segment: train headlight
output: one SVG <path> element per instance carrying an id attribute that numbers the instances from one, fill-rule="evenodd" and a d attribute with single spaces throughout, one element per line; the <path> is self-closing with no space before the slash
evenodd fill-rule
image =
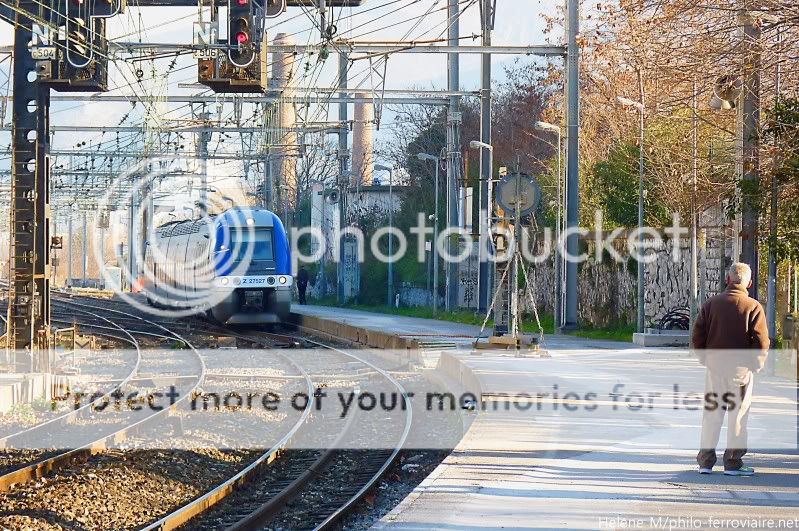
<path id="1" fill-rule="evenodd" d="M 233 284 L 237 286 L 241 284 L 241 279 L 238 277 L 234 277 L 233 282 Z"/>
<path id="2" fill-rule="evenodd" d="M 274 285 L 275 283 L 275 277 L 270 276 L 270 277 L 267 278 L 267 283 L 270 285 Z"/>
<path id="3" fill-rule="evenodd" d="M 225 286 L 226 285 L 229 283 L 229 279 L 226 277 L 222 277 L 220 280 L 221 285 Z"/>
<path id="4" fill-rule="evenodd" d="M 286 284 L 287 280 L 288 279 L 284 276 L 280 276 L 278 280 L 280 284 Z"/>
<path id="5" fill-rule="evenodd" d="M 253 218 L 247 218 L 246 220 L 246 224 L 249 226 L 253 226 L 254 224 L 255 223 Z"/>

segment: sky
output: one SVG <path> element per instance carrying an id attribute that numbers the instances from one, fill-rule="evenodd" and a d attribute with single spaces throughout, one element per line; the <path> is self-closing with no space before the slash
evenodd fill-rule
<path id="1" fill-rule="evenodd" d="M 367 0 L 362 8 L 335 9 L 339 37 L 373 41 L 438 38 L 446 35 L 446 0 Z M 197 8 L 134 8 L 135 0 L 130 0 L 126 13 L 110 20 L 107 35 L 111 40 L 169 43 L 191 43 L 193 23 L 198 19 Z M 544 35 L 542 14 L 553 15 L 560 2 L 556 0 L 498 0 L 493 43 L 497 45 L 560 44 L 561 34 Z M 198 93 L 198 90 L 180 89 L 177 84 L 196 82 L 195 60 L 184 55 L 176 62 L 174 74 L 163 77 L 171 58 L 158 61 L 154 66 L 148 62 L 141 63 L 144 76 L 142 83 L 136 80 L 135 68 L 128 63 L 120 64 L 111 74 L 112 94 L 124 94 L 134 98 L 138 94 L 160 95 Z M 446 54 L 394 54 L 388 58 L 385 88 L 446 88 Z M 83 104 L 56 102 L 51 106 L 51 124 L 116 125 L 131 109 L 131 103 L 97 103 Z M 312 14 L 299 8 L 290 8 L 282 16 L 267 21 L 267 32 L 270 39 L 279 32 L 291 32 L 298 43 L 319 43 L 319 32 L 312 27 Z M 302 76 L 302 65 L 298 62 L 299 83 L 304 86 L 330 86 L 336 75 L 336 56 L 332 55 L 321 67 L 314 60 L 308 62 L 311 67 L 307 76 Z M 113 139 L 112 134 L 57 133 L 53 139 L 53 148 L 71 148 L 82 141 L 90 145 Z M 477 55 L 461 55 L 461 90 L 477 90 L 480 80 L 480 63 Z M 472 0 L 462 0 L 464 12 L 461 18 L 461 36 L 480 35 L 479 6 Z M 351 71 L 349 86 L 359 85 L 369 91 L 376 85 L 362 60 Z M 503 65 L 514 60 L 514 56 L 496 56 L 492 68 L 495 81 L 502 80 Z M 13 44 L 13 32 L 10 25 L 0 22 L 0 46 Z M 319 120 L 337 120 L 337 110 L 333 107 L 327 115 L 324 109 L 314 109 Z M 238 163 L 219 163 L 219 172 L 234 174 L 240 171 Z M 139 104 L 125 124 L 131 125 L 141 121 L 143 106 Z M 375 133 L 378 141 L 386 134 L 393 117 L 387 110 L 382 130 Z M 6 149 L 10 142 L 10 133 L 0 131 L 0 147 Z M 173 117 L 188 118 L 186 108 L 169 115 Z M 6 155 L 0 155 L 0 168 L 7 169 L 9 162 Z M 163 104 L 153 110 L 161 111 L 181 104 Z M 4 80 L 5 71 L 0 77 L 0 88 Z M 225 107 L 224 114 L 233 109 Z"/>

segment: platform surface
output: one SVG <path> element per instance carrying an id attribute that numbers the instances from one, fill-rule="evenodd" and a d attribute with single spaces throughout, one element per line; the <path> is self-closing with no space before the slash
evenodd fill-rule
<path id="1" fill-rule="evenodd" d="M 374 527 L 380 529 L 666 529 L 751 528 L 752 519 L 790 520 L 799 518 L 799 454 L 796 450 L 751 452 L 744 460 L 758 472 L 752 479 L 724 476 L 719 461 L 712 476 L 697 475 L 692 441 L 698 441 L 700 413 L 685 413 L 686 424 L 666 425 L 659 421 L 637 422 L 627 414 L 614 423 L 600 415 L 572 414 L 544 405 L 544 411 L 525 414 L 510 412 L 479 414 L 457 449 L 406 499 Z M 647 352 L 637 349 L 555 351 L 552 359 L 521 359 L 504 356 L 461 357 L 461 362 L 472 368 L 487 393 L 530 393 L 536 390 L 604 388 L 617 382 L 666 380 L 674 373 L 700 384 L 704 369 L 691 359 L 668 351 Z M 763 405 L 796 392 L 784 380 L 757 377 L 750 432 L 761 429 L 756 422 Z M 673 445 L 674 449 L 652 448 Z"/>
<path id="2" fill-rule="evenodd" d="M 468 348 L 477 337 L 485 338 L 491 331 L 490 326 L 480 337 L 480 326 L 432 319 L 411 317 L 399 315 L 376 313 L 346 308 L 310 305 L 300 305 L 293 302 L 291 312 L 335 321 L 367 329 L 393 333 L 401 337 L 415 339 L 422 342 L 451 341 L 461 348 Z M 635 348 L 634 344 L 594 340 L 562 335 L 548 335 L 546 339 L 548 348 Z"/>
<path id="3" fill-rule="evenodd" d="M 769 520 L 799 529 L 799 453 L 795 450 L 751 451 L 744 460 L 758 472 L 752 479 L 723 476 L 720 460 L 711 476 L 697 474 L 693 441 L 697 442 L 702 412 L 684 412 L 680 422 L 665 422 L 656 416 L 642 422 L 628 415 L 613 421 L 602 415 L 572 413 L 548 405 L 541 411 L 479 413 L 459 446 L 423 483 L 373 528 L 384 529 L 732 529 L 768 527 Z M 632 390 L 638 384 L 665 385 L 675 377 L 685 386 L 702 387 L 704 369 L 682 349 L 645 349 L 629 344 L 551 335 L 546 341 L 554 356 L 548 359 L 517 358 L 506 354 L 471 355 L 463 349 L 452 354 L 475 374 L 486 396 L 516 396 L 537 391 L 596 390 L 601 394 L 620 382 Z M 354 325 L 394 332 L 409 337 L 432 337 L 457 341 L 464 347 L 477 335 L 478 327 L 425 319 L 419 319 L 334 308 L 294 306 L 293 310 Z M 766 433 L 771 427 L 762 425 L 765 410 L 795 397 L 795 385 L 783 380 L 757 375 L 750 433 Z M 725 444 L 722 432 L 719 459 Z"/>

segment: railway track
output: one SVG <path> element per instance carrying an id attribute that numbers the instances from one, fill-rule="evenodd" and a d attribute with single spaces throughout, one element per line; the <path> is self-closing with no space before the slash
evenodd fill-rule
<path id="1" fill-rule="evenodd" d="M 356 430 L 364 427 L 358 424 L 359 415 L 350 415 L 343 429 L 325 450 L 293 450 L 286 454 L 279 466 L 272 465 L 274 470 L 258 471 L 253 468 L 247 471 L 260 480 L 249 484 L 237 476 L 224 481 L 205 496 L 217 498 L 217 493 L 226 492 L 226 499 L 217 510 L 207 504 L 205 497 L 199 499 L 146 527 L 145 530 L 168 530 L 183 527 L 187 529 L 205 529 L 209 528 L 239 530 L 261 528 L 280 518 L 301 522 L 300 528 L 325 529 L 339 521 L 376 483 L 396 460 L 411 428 L 413 414 L 403 386 L 387 372 L 362 357 L 325 343 L 294 335 L 254 333 L 244 338 L 263 337 L 281 339 L 285 342 L 302 342 L 334 353 L 345 360 L 363 365 L 389 382 L 405 400 L 403 427 L 392 450 L 359 451 L 337 449 L 349 437 L 357 437 Z M 190 512 L 195 515 L 194 521 L 186 518 Z M 347 477 L 346 486 L 340 485 L 343 477 Z M 331 481 L 339 486 L 331 491 Z M 197 511 L 197 506 L 203 506 L 205 511 Z"/>
<path id="2" fill-rule="evenodd" d="M 8 490 L 11 486 L 37 479 L 75 460 L 102 452 L 110 445 L 122 441 L 130 434 L 175 411 L 181 402 L 187 400 L 191 393 L 204 379 L 205 365 L 197 350 L 185 338 L 155 323 L 149 322 L 150 326 L 165 333 L 160 337 L 180 341 L 187 345 L 186 372 L 193 377 L 189 382 L 181 382 L 189 387 L 172 406 L 158 410 L 143 407 L 137 411 L 130 410 L 120 415 L 114 415 L 113 422 L 103 423 L 91 422 L 96 408 L 117 398 L 114 394 L 125 389 L 125 395 L 131 396 L 132 381 L 146 366 L 139 342 L 134 335 L 113 320 L 70 303 L 71 311 L 78 315 L 89 316 L 111 326 L 105 327 L 117 330 L 117 334 L 106 334 L 126 341 L 135 348 L 136 358 L 130 371 L 116 386 L 68 412 L 48 421 L 0 439 L 3 448 L 53 448 L 48 451 L 41 451 L 41 456 L 32 462 L 23 462 L 16 466 L 12 460 L 7 460 L 5 469 L 0 477 L 0 490 Z"/>
<path id="3" fill-rule="evenodd" d="M 354 451 L 335 448 L 345 438 L 357 437 L 359 415 L 351 415 L 330 449 L 287 450 L 300 430 L 313 425 L 310 400 L 300 417 L 275 444 L 259 453 L 250 453 L 248 459 L 230 476 L 148 524 L 133 524 L 135 528 L 152 529 L 201 528 L 214 520 L 216 528 L 251 529 L 273 521 L 290 520 L 304 522 L 303 527 L 324 528 L 335 522 L 369 491 L 398 456 L 411 425 L 411 408 L 406 406 L 403 422 L 394 450 Z M 141 338 L 181 342 L 202 361 L 189 339 L 190 332 L 175 333 L 174 328 L 200 328 L 203 333 L 216 332 L 262 346 L 312 346 L 351 365 L 360 366 L 360 373 L 376 375 L 388 382 L 404 397 L 402 385 L 386 372 L 362 357 L 304 336 L 261 332 L 233 332 L 201 321 L 186 325 L 187 321 L 159 324 L 119 308 L 124 306 L 110 302 L 62 300 L 54 298 L 54 320 L 70 324 L 70 317 L 78 319 L 81 328 L 129 343 L 141 354 Z M 103 443 L 119 431 L 123 438 L 131 427 L 124 427 L 79 448 L 43 457 L 29 466 L 29 472 L 15 481 L 7 480 L 6 485 L 42 478 L 59 467 L 104 451 L 107 445 Z M 293 357 L 284 358 L 297 370 L 296 381 L 300 382 L 308 396 L 324 382 L 325 374 L 309 375 L 312 360 Z M 192 390 L 210 380 L 203 364 L 202 376 L 193 383 Z M 345 477 L 347 485 L 331 490 L 330 485 Z M 133 377 L 134 370 L 114 390 Z M 264 477 L 270 478 L 268 489 L 264 489 Z"/>

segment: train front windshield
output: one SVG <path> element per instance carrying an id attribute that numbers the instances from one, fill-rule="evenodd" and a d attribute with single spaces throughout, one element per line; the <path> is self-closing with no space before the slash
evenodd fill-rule
<path id="1" fill-rule="evenodd" d="M 249 260 L 254 261 L 269 261 L 274 260 L 274 254 L 271 228 L 257 228 L 252 230 L 246 229 L 234 232 L 231 236 L 231 248 L 237 251 L 237 261 L 247 260 L 249 254 Z"/>

